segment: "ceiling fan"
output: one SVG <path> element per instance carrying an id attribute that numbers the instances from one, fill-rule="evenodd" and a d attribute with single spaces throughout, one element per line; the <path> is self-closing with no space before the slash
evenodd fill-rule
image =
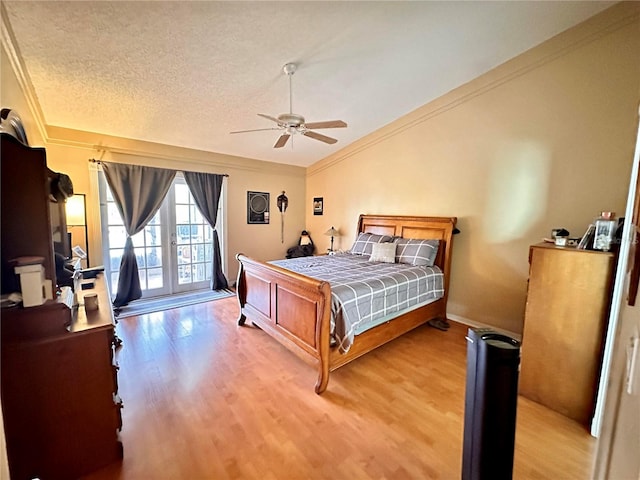
<path id="1" fill-rule="evenodd" d="M 288 63 L 283 66 L 283 71 L 289 78 L 289 102 L 290 106 L 289 113 L 281 114 L 276 117 L 260 113 L 256 114 L 277 124 L 276 127 L 237 131 L 230 132 L 231 134 L 271 130 L 278 130 L 282 131 L 273 148 L 281 148 L 285 146 L 291 136 L 298 133 L 307 137 L 329 144 L 335 144 L 338 140 L 313 131 L 317 129 L 340 128 L 348 127 L 343 120 L 336 120 L 307 123 L 302 115 L 293 113 L 292 104 L 292 77 L 298 67 L 293 63 Z"/>

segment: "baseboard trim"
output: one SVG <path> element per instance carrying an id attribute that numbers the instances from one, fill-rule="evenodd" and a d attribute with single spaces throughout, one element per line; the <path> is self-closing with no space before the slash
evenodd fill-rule
<path id="1" fill-rule="evenodd" d="M 452 314 L 447 314 L 447 318 L 462 324 L 475 328 L 489 328 L 520 341 L 522 340 L 522 334 L 517 333 L 480 322 L 475 321 L 467 318 Z"/>

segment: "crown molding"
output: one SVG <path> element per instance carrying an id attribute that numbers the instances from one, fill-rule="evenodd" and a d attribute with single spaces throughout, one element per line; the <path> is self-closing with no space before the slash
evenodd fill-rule
<path id="1" fill-rule="evenodd" d="M 306 174 L 305 167 L 276 163 L 225 154 L 132 139 L 61 127 L 48 126 L 49 140 L 48 145 L 59 145 L 64 147 L 85 149 L 107 154 L 117 163 L 124 163 L 146 165 L 153 165 L 159 162 L 166 162 L 173 166 L 199 166 L 209 168 L 214 167 L 225 171 L 229 170 L 262 173 L 270 173 L 287 176 L 304 178 Z"/>
<path id="2" fill-rule="evenodd" d="M 1 32 L 1 43 L 6 52 L 13 71 L 16 77 L 21 90 L 27 102 L 29 108 L 33 116 L 35 124 L 44 142 L 48 141 L 47 129 L 45 119 L 34 89 L 26 68 L 22 60 L 8 16 L 5 5 L 0 2 Z"/>

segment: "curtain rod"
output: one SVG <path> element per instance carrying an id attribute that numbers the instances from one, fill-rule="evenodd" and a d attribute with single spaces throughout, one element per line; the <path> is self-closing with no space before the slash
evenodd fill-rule
<path id="1" fill-rule="evenodd" d="M 110 162 L 105 162 L 101 160 L 91 158 L 87 160 L 90 163 L 95 163 L 100 164 L 104 163 L 108 163 Z M 208 173 L 206 172 L 193 172 L 189 170 L 179 169 L 165 169 L 168 170 L 172 170 L 180 172 L 199 173 Z M 229 174 L 218 174 L 216 175 L 220 175 L 224 177 L 229 177 Z M 151 167 L 154 168 L 159 168 L 157 167 Z"/>

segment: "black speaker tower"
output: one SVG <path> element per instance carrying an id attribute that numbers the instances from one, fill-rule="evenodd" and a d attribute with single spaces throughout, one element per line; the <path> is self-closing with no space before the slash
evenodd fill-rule
<path id="1" fill-rule="evenodd" d="M 489 329 L 469 329 L 467 339 L 467 370 L 465 404 L 465 415 L 463 449 L 462 480 L 511 480 L 513 469 L 519 364 L 520 360 L 520 342 Z"/>

